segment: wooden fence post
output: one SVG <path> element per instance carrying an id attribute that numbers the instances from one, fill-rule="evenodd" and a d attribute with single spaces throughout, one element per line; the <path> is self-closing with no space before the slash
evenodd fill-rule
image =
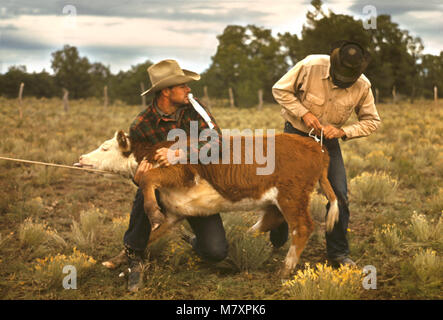
<path id="1" fill-rule="evenodd" d="M 22 81 L 19 88 L 19 93 L 18 97 L 19 103 L 19 116 L 21 120 L 23 116 L 22 107 L 22 97 L 24 88 L 24 84 Z"/>
<path id="2" fill-rule="evenodd" d="M 107 108 L 108 106 L 108 87 L 106 86 L 104 86 L 104 108 Z"/>
<path id="3" fill-rule="evenodd" d="M 263 91 L 264 90 L 260 89 L 258 91 L 258 102 L 259 100 L 258 106 L 258 110 L 262 110 L 263 106 Z"/>
<path id="4" fill-rule="evenodd" d="M 67 89 L 63 88 L 64 95 L 63 96 L 63 101 L 64 111 L 67 112 L 68 112 L 69 108 L 69 100 L 68 102 L 69 91 Z"/>
<path id="5" fill-rule="evenodd" d="M 396 88 L 394 84 L 392 91 L 393 102 L 395 105 L 397 101 L 396 96 Z"/>
<path id="6" fill-rule="evenodd" d="M 204 86 L 204 101 L 206 105 L 206 106 L 209 110 L 210 111 L 211 111 L 210 100 L 208 93 L 208 91 L 207 86 Z"/>
<path id="7" fill-rule="evenodd" d="M 230 107 L 233 108 L 235 107 L 234 97 L 233 93 L 232 88 L 229 88 L 229 95 L 230 103 Z"/>
<path id="8" fill-rule="evenodd" d="M 145 109 L 146 107 L 146 96 L 144 95 L 140 98 L 142 98 L 142 108 Z M 141 93 L 143 93 L 145 90 L 144 83 L 142 82 L 140 82 Z"/>
<path id="9" fill-rule="evenodd" d="M 434 85 L 434 102 L 437 103 L 438 101 L 438 89 L 436 85 Z"/>

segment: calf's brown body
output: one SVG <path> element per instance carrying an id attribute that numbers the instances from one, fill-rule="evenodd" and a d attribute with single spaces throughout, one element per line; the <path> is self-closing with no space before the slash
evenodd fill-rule
<path id="1" fill-rule="evenodd" d="M 314 227 L 309 211 L 310 197 L 318 181 L 331 204 L 331 208 L 328 214 L 327 230 L 330 231 L 338 217 L 338 210 L 336 197 L 327 178 L 329 159 L 328 152 L 312 139 L 291 134 L 277 134 L 275 138 L 275 150 L 268 149 L 265 136 L 263 140 L 263 154 L 268 156 L 273 151 L 276 157 L 268 157 L 269 161 L 275 159 L 274 171 L 270 174 L 257 175 L 257 169 L 266 165 L 257 163 L 256 158 L 249 165 L 246 160 L 244 140 L 249 138 L 242 137 L 240 161 L 234 161 L 235 152 L 233 140 L 231 136 L 229 164 L 179 164 L 163 168 L 153 168 L 140 179 L 139 186 L 143 191 L 145 213 L 151 218 L 160 212 L 154 190 L 159 190 L 159 198 L 166 220 L 160 227 L 151 233 L 150 242 L 155 241 L 174 224 L 188 216 L 197 215 L 207 215 L 219 212 L 249 209 L 258 209 L 264 213 L 253 229 L 264 233 L 276 227 L 284 221 L 288 222 L 291 244 L 282 273 L 282 277 L 287 277 L 296 265 Z M 134 155 L 138 163 L 145 158 L 150 162 L 154 162 L 155 151 L 162 147 L 168 147 L 174 142 L 166 142 L 156 145 L 150 145 L 146 143 L 132 142 L 121 130 L 117 136 L 121 148 Z M 254 144 L 258 137 L 253 137 Z"/>

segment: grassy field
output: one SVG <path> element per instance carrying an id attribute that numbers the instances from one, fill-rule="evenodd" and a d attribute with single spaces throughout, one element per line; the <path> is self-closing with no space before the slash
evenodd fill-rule
<path id="1" fill-rule="evenodd" d="M 145 277 L 145 287 L 136 294 L 126 293 L 124 278 L 117 277 L 121 270 L 109 271 L 100 263 L 122 250 L 122 236 L 128 223 L 130 210 L 136 189 L 130 181 L 120 177 L 0 160 L 0 299 L 442 299 L 443 265 L 442 261 L 443 237 L 443 150 L 441 140 L 443 133 L 443 103 L 435 104 L 431 102 L 402 103 L 395 105 L 381 104 L 377 106 L 383 122 L 381 128 L 370 137 L 341 143 L 348 175 L 351 216 L 349 231 L 352 258 L 357 262 L 359 270 L 332 270 L 326 264 L 324 229 L 325 198 L 317 193 L 312 197 L 311 210 L 316 227 L 301 258 L 295 277 L 283 285 L 277 274 L 288 249 L 288 244 L 278 251 L 272 251 L 266 234 L 251 235 L 243 232 L 256 221 L 256 213 L 222 214 L 230 245 L 229 257 L 221 263 L 209 264 L 200 260 L 186 243 L 181 241 L 176 230 L 150 248 Z M 72 101 L 69 112 L 64 112 L 61 100 L 25 99 L 23 107 L 23 119 L 19 117 L 17 101 L 0 99 L 0 156 L 70 165 L 77 161 L 79 156 L 93 149 L 119 129 L 127 129 L 141 107 L 117 105 L 104 110 L 98 100 Z M 213 112 L 221 128 L 275 128 L 278 133 L 282 131 L 283 123 L 278 105 L 267 105 L 262 111 L 213 107 Z M 377 289 L 365 290 L 362 285 L 361 269 L 367 265 L 375 266 L 377 274 Z M 77 290 L 67 290 L 62 287 L 65 265 L 74 265 L 78 271 Z M 180 228 L 190 228 L 185 221 Z"/>

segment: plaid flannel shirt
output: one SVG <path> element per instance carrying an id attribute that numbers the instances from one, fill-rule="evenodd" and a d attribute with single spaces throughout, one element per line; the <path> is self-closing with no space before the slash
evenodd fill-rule
<path id="1" fill-rule="evenodd" d="M 190 121 L 198 121 L 198 133 L 205 129 L 209 129 L 208 125 L 204 120 L 190 104 L 185 105 L 177 110 L 175 114 L 171 115 L 167 115 L 161 114 L 156 106 L 154 101 L 150 106 L 139 114 L 131 124 L 129 134 L 131 138 L 136 141 L 146 141 L 153 144 L 159 143 L 167 140 L 168 132 L 173 129 L 183 129 L 186 133 L 189 138 L 190 136 Z M 213 117 L 200 101 L 198 102 L 204 107 L 211 119 L 214 127 L 218 134 L 218 139 L 215 143 L 221 144 L 221 131 Z M 203 141 L 199 141 L 198 146 L 198 151 L 209 142 Z"/>

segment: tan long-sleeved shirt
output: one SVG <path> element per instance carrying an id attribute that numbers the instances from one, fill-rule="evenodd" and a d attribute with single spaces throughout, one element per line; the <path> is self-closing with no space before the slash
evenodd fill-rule
<path id="1" fill-rule="evenodd" d="M 283 118 L 288 121 L 296 128 L 305 132 L 310 132 L 301 118 L 310 111 L 317 117 L 322 125 L 330 125 L 344 130 L 347 140 L 369 135 L 377 129 L 380 119 L 374 101 L 370 81 L 363 75 L 349 88 L 344 89 L 334 85 L 329 75 L 330 60 L 328 55 L 310 55 L 298 63 L 274 85 L 272 90 L 275 100 L 283 107 L 281 113 Z M 349 118 L 354 110 L 357 114 L 358 122 L 349 125 L 343 126 Z"/>

